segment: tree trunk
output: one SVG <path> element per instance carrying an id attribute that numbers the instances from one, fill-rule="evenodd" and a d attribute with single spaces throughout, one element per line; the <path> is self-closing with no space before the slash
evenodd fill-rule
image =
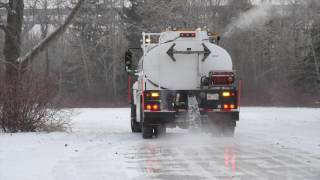
<path id="1" fill-rule="evenodd" d="M 312 52 L 314 59 L 314 64 L 315 70 L 317 77 L 317 79 L 320 83 L 320 65 L 319 58 L 318 54 L 320 54 L 320 52 L 317 52 L 316 49 L 320 49 L 320 48 L 316 48 L 320 46 L 319 43 L 320 45 L 319 37 L 320 35 L 319 34 L 315 32 L 316 33 L 312 33 L 311 37 L 312 41 L 311 44 Z"/>
<path id="2" fill-rule="evenodd" d="M 22 0 L 10 0 L 9 3 L 10 10 L 8 11 L 7 22 L 5 37 L 4 51 L 3 52 L 5 59 L 8 63 L 6 65 L 5 77 L 6 81 L 9 85 L 13 82 L 17 80 L 18 72 L 18 66 L 17 60 L 20 55 L 21 51 L 21 35 L 23 20 L 24 1 Z"/>
<path id="3" fill-rule="evenodd" d="M 17 126 L 15 121 L 18 117 L 18 111 L 16 107 L 17 103 L 16 104 L 17 99 L 19 74 L 18 64 L 17 60 L 20 55 L 21 51 L 21 35 L 23 20 L 24 3 L 23 0 L 9 0 L 9 6 L 7 20 L 7 24 L 5 28 L 5 41 L 3 53 L 6 61 L 8 62 L 5 66 L 5 86 L 4 90 L 6 95 L 7 100 L 4 101 L 3 109 L 2 112 L 4 116 L 1 123 L 5 124 L 4 127 L 7 127 L 6 131 L 15 132 L 17 131 Z"/>

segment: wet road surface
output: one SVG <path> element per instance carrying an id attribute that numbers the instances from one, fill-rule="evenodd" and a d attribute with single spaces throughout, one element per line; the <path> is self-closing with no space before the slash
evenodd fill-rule
<path id="1" fill-rule="evenodd" d="M 93 179 L 98 180 L 110 179 L 117 180 L 146 180 L 150 179 L 159 180 L 200 180 L 204 179 L 215 180 L 290 180 L 320 180 L 320 109 L 256 108 L 244 108 L 241 113 L 240 120 L 237 126 L 234 138 L 218 138 L 204 133 L 192 134 L 185 130 L 174 129 L 168 131 L 166 135 L 158 139 L 144 140 L 139 133 L 130 133 L 128 119 L 117 118 L 113 121 L 108 122 L 105 127 L 96 125 L 90 120 L 87 125 L 82 122 L 79 133 L 90 139 L 90 146 L 79 152 L 73 157 L 59 162 L 54 169 L 55 179 L 60 179 L 70 180 L 74 179 L 81 180 Z M 120 126 L 123 122 L 128 124 Z M 92 116 L 89 112 L 88 117 Z M 87 128 L 92 125 L 91 129 Z"/>
<path id="2" fill-rule="evenodd" d="M 297 149 L 287 147 L 277 144 L 268 143 L 259 138 L 245 137 L 237 137 L 233 139 L 227 138 L 213 138 L 208 135 L 170 134 L 163 138 L 156 140 L 157 142 L 148 141 L 131 147 L 126 151 L 122 152 L 124 158 L 128 169 L 141 173 L 141 175 L 133 179 L 201 179 L 219 179 L 223 180 L 234 179 L 311 179 L 317 180 L 320 179 L 320 157 Z"/>

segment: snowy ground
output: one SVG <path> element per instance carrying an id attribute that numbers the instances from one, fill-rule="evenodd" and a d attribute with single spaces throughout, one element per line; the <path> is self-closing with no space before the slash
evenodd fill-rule
<path id="1" fill-rule="evenodd" d="M 78 115 L 74 117 L 72 133 L 36 133 L 0 134 L 0 180 L 103 180 L 124 180 L 165 179 L 172 180 L 181 179 L 185 180 L 202 179 L 255 179 L 273 179 L 277 180 L 292 179 L 308 179 L 320 180 L 320 109 L 288 108 L 242 108 L 241 113 L 241 119 L 236 130 L 236 136 L 232 138 L 213 138 L 206 134 L 193 135 L 184 130 L 169 130 L 167 135 L 159 139 L 143 140 L 140 134 L 131 134 L 129 126 L 129 109 L 78 109 Z"/>

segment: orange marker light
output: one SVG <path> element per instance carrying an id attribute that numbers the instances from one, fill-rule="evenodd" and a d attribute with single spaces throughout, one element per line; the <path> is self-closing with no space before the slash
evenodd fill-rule
<path id="1" fill-rule="evenodd" d="M 235 109 L 235 105 L 233 104 L 231 104 L 230 107 L 230 109 Z"/>
<path id="2" fill-rule="evenodd" d="M 228 104 L 224 104 L 223 108 L 225 109 L 229 109 L 229 105 Z"/>

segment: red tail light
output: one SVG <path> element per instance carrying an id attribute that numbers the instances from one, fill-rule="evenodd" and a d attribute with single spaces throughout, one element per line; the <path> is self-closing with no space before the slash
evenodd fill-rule
<path id="1" fill-rule="evenodd" d="M 152 107 L 152 110 L 155 111 L 159 111 L 160 109 L 160 108 L 158 104 L 154 104 Z"/>
<path id="2" fill-rule="evenodd" d="M 148 104 L 147 104 L 145 108 L 145 109 L 150 110 L 152 109 L 152 105 Z"/>
<path id="3" fill-rule="evenodd" d="M 237 109 L 237 106 L 234 104 L 224 104 L 223 107 L 224 111 L 225 110 Z"/>
<path id="4" fill-rule="evenodd" d="M 213 72 L 211 76 L 213 85 L 228 85 L 233 84 L 235 80 L 234 73 L 232 72 Z"/>
<path id="5" fill-rule="evenodd" d="M 159 103 L 154 102 L 150 103 L 152 102 L 148 103 L 146 103 L 145 106 L 145 110 L 154 111 L 160 111 L 160 107 Z"/>

